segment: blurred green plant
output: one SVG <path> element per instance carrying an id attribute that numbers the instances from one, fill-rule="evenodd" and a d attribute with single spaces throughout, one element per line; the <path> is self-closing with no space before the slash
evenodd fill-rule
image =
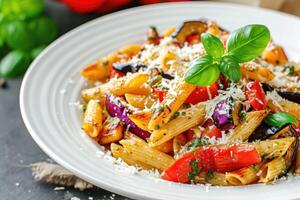
<path id="1" fill-rule="evenodd" d="M 58 35 L 58 31 L 57 24 L 50 18 L 44 15 L 45 5 L 44 0 L 0 0 L 0 73 L 0 77 L 8 79 L 24 74 L 33 59 L 39 55 L 47 45 L 51 43 Z"/>

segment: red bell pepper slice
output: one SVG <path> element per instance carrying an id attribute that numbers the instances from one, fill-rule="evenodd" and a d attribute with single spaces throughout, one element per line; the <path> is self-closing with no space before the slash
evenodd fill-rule
<path id="1" fill-rule="evenodd" d="M 150 44 L 155 44 L 155 45 L 159 44 L 161 38 L 158 33 L 156 27 L 150 27 L 150 28 L 147 35 L 147 43 Z"/>
<path id="2" fill-rule="evenodd" d="M 115 69 L 113 67 L 110 72 L 110 78 L 116 77 L 119 78 L 123 76 L 123 74 Z"/>
<path id="3" fill-rule="evenodd" d="M 166 94 L 166 92 L 158 89 L 158 88 L 153 87 L 153 90 L 160 102 L 162 102 L 163 101 Z"/>
<path id="4" fill-rule="evenodd" d="M 214 97 L 218 95 L 218 82 L 217 82 L 208 87 L 202 86 L 195 87 L 197 88 L 189 95 L 190 96 L 186 99 L 185 103 L 189 103 L 194 105 L 200 102 L 201 102 L 205 101 L 209 99 L 213 99 Z"/>
<path id="5" fill-rule="evenodd" d="M 292 125 L 293 127 L 296 131 L 298 136 L 300 136 L 300 118 L 298 121 L 298 126 L 297 126 L 293 124 Z"/>
<path id="6" fill-rule="evenodd" d="M 256 81 L 248 83 L 246 87 L 246 92 L 245 90 L 246 97 L 250 104 L 254 110 L 262 110 L 266 109 L 267 105 L 265 94 L 263 89 L 259 81 L 256 80 Z"/>
<path id="7" fill-rule="evenodd" d="M 194 45 L 192 44 L 200 43 L 201 39 L 200 34 L 198 33 L 194 33 L 190 34 L 189 36 L 187 36 L 186 40 L 189 45 Z"/>
<path id="8" fill-rule="evenodd" d="M 78 0 L 58 0 L 60 1 L 67 5 L 71 10 L 77 13 L 87 13 L 95 11 L 100 7 L 102 6 L 105 1 L 103 0 L 86 0 L 82 1 Z"/>
<path id="9" fill-rule="evenodd" d="M 175 182 L 186 183 L 190 181 L 189 176 L 193 171 L 193 169 L 191 165 L 193 161 L 197 161 L 198 167 L 202 171 L 206 171 L 211 170 L 223 173 L 232 171 L 255 164 L 261 162 L 261 158 L 258 152 L 254 146 L 246 144 L 237 144 L 228 147 L 226 146 L 206 146 L 198 147 L 195 151 L 187 153 L 177 160 L 169 167 L 164 171 L 163 179 Z"/>

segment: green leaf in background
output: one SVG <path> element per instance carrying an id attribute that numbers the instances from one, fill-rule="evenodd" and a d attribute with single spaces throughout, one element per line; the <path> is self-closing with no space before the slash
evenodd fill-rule
<path id="1" fill-rule="evenodd" d="M 298 121 L 294 117 L 287 113 L 281 112 L 276 112 L 278 113 L 270 114 L 263 120 L 268 124 L 268 125 L 278 127 L 282 127 L 283 125 L 292 123 L 296 125 L 296 126 L 298 125 Z"/>
<path id="2" fill-rule="evenodd" d="M 27 50 L 31 50 L 35 45 L 35 42 L 32 31 L 31 31 L 25 21 L 16 21 L 8 24 L 5 29 L 6 29 L 5 34 L 6 41 L 9 47 L 13 49 L 17 49 L 27 51 Z"/>
<path id="3" fill-rule="evenodd" d="M 206 53 L 216 59 L 220 58 L 224 53 L 224 48 L 223 44 L 218 37 L 215 36 L 209 33 L 205 33 L 201 35 L 201 40 L 206 51 Z"/>
<path id="4" fill-rule="evenodd" d="M 4 16 L 9 18 L 11 19 L 15 19 L 22 20 L 34 17 L 41 15 L 44 11 L 45 7 L 45 4 L 43 0 L 1 0 L 2 2 L 0 5 L 0 11 Z"/>
<path id="5" fill-rule="evenodd" d="M 0 77 L 7 78 L 13 78 L 21 75 L 25 73 L 30 64 L 31 60 L 29 55 L 27 53 L 17 50 L 15 51 L 13 51 L 6 55 L 2 60 L 0 64 Z"/>
<path id="6" fill-rule="evenodd" d="M 58 34 L 58 30 L 57 25 L 51 18 L 43 16 L 32 20 L 29 25 L 31 29 L 35 36 L 37 44 L 40 45 L 47 45 L 51 43 L 57 36 Z"/>
<path id="7" fill-rule="evenodd" d="M 241 71 L 240 66 L 236 60 L 233 57 L 229 56 L 223 56 L 220 62 L 219 68 L 222 73 L 228 78 L 233 81 L 236 82 L 240 80 L 242 75 L 241 76 Z"/>
<path id="8" fill-rule="evenodd" d="M 42 46 L 40 46 L 36 48 L 31 51 L 31 58 L 34 59 L 47 47 L 44 45 Z"/>
<path id="9" fill-rule="evenodd" d="M 218 79 L 220 72 L 218 68 L 217 64 L 213 64 L 213 57 L 209 55 L 205 55 L 205 56 L 199 58 L 193 61 L 190 65 L 185 75 L 185 81 L 193 85 L 200 86 L 208 86 L 212 84 Z"/>
<path id="10" fill-rule="evenodd" d="M 236 60 L 236 61 L 240 63 L 247 62 L 255 58 L 261 54 L 266 47 L 270 40 L 270 33 L 267 27 L 263 25 L 255 24 L 253 25 L 248 25 L 238 29 L 231 33 L 227 41 L 227 47 L 228 55 L 233 56 Z"/>

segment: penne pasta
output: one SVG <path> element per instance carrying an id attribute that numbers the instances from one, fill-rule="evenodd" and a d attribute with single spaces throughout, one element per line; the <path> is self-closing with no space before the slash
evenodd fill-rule
<path id="1" fill-rule="evenodd" d="M 152 106 L 156 101 L 154 98 L 148 95 L 141 95 L 126 93 L 125 96 L 127 102 L 131 105 L 137 108 L 142 109 L 147 108 L 151 108 Z"/>
<path id="2" fill-rule="evenodd" d="M 293 102 L 289 101 L 285 99 L 280 96 L 275 92 L 267 93 L 267 105 L 272 111 L 277 112 L 281 111 L 282 112 L 286 112 L 298 119 L 300 119 L 300 104 Z"/>
<path id="3" fill-rule="evenodd" d="M 246 64 L 242 64 L 241 67 L 242 76 L 247 79 L 256 80 L 257 80 L 263 83 L 268 83 L 266 82 L 273 80 L 275 76 L 273 72 L 268 69 L 257 64 L 251 63 L 244 63 Z"/>
<path id="4" fill-rule="evenodd" d="M 267 183 L 277 178 L 283 173 L 285 172 L 286 168 L 286 166 L 285 161 L 283 157 L 278 157 L 267 163 L 262 166 L 260 174 L 259 179 L 260 182 Z"/>
<path id="5" fill-rule="evenodd" d="M 175 93 L 174 95 L 173 92 L 167 92 L 166 96 L 161 104 L 155 111 L 152 118 L 149 123 L 148 128 L 150 130 L 157 130 L 161 127 L 168 122 L 173 115 L 180 107 L 195 88 L 196 87 L 187 83 L 182 80 L 182 82 L 181 80 L 176 88 Z"/>
<path id="6" fill-rule="evenodd" d="M 87 105 L 86 110 L 84 114 L 83 127 L 84 132 L 90 136 L 90 137 L 95 138 L 97 137 L 102 128 L 102 119 L 103 121 L 102 112 L 102 108 L 98 101 L 96 100 L 90 100 Z"/>
<path id="7" fill-rule="evenodd" d="M 225 174 L 216 172 L 201 172 L 200 174 L 195 177 L 195 183 L 201 183 L 203 184 L 208 183 L 215 186 L 227 186 L 228 184 Z"/>
<path id="8" fill-rule="evenodd" d="M 236 127 L 233 130 L 230 134 L 229 139 L 228 137 L 228 142 L 239 141 L 244 141 L 248 139 L 248 138 L 252 133 L 260 124 L 266 115 L 267 114 L 265 110 L 261 110 L 263 111 L 256 111 L 248 112 L 243 122 L 241 123 Z"/>
<path id="9" fill-rule="evenodd" d="M 102 103 L 104 100 L 105 94 L 110 93 L 116 96 L 121 96 L 127 93 L 137 94 L 142 95 L 150 94 L 151 92 L 151 88 L 146 84 L 149 78 L 149 75 L 145 74 L 131 74 L 117 79 L 115 78 L 110 80 L 109 82 L 105 83 L 93 88 L 83 90 L 82 93 L 82 97 L 85 101 L 89 101 L 91 99 L 99 99 Z"/>
<path id="10" fill-rule="evenodd" d="M 128 115 L 129 119 L 135 123 L 138 127 L 144 130 L 148 130 L 147 126 L 149 122 L 150 121 L 152 116 L 152 112 L 146 111 L 140 111 L 142 112 L 137 112 L 133 114 Z"/>
<path id="11" fill-rule="evenodd" d="M 164 126 L 161 129 L 152 131 L 152 133 L 148 141 L 150 146 L 156 146 L 162 144 L 167 141 L 173 138 L 183 132 L 188 130 L 201 123 L 202 123 L 205 117 L 205 107 L 203 104 L 199 104 L 195 106 L 181 111 L 181 113 L 188 113 L 185 115 L 181 115 L 174 119 L 169 122 Z"/>
<path id="12" fill-rule="evenodd" d="M 279 157 L 284 155 L 295 140 L 295 138 L 293 137 L 285 137 L 287 138 L 282 138 L 278 139 L 261 141 L 252 143 L 254 145 L 261 156 L 267 159 L 270 159 L 275 157 Z"/>
<path id="13" fill-rule="evenodd" d="M 132 136 L 132 134 L 130 135 L 128 139 L 121 140 L 120 143 L 130 154 L 134 159 L 147 164 L 158 170 L 164 170 L 174 162 L 174 158 L 158 150 L 152 148 L 148 146 L 148 144 L 144 141 L 136 136 Z"/>
<path id="14" fill-rule="evenodd" d="M 226 180 L 230 186 L 231 185 L 236 186 L 241 185 L 245 185 L 250 184 L 256 182 L 259 178 L 257 174 L 261 167 L 261 164 L 257 164 L 249 167 L 241 168 L 241 169 L 226 173 Z"/>
<path id="15" fill-rule="evenodd" d="M 117 159 L 121 159 L 126 163 L 129 165 L 137 166 L 143 168 L 141 169 L 149 170 L 153 168 L 151 166 L 134 159 L 130 154 L 130 153 L 125 150 L 122 146 L 115 143 L 111 143 L 110 147 L 113 157 L 115 157 Z"/>

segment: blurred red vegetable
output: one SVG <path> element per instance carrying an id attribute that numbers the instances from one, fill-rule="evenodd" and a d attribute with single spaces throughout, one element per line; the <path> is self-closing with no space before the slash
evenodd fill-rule
<path id="1" fill-rule="evenodd" d="M 56 0 L 63 3 L 73 11 L 80 14 L 90 13 L 94 12 L 107 13 L 115 10 L 121 7 L 129 4 L 133 2 L 135 2 L 131 0 Z M 185 1 L 183 0 L 142 0 L 138 1 L 140 5 L 147 4 L 159 3 L 168 2 L 176 2 Z"/>

